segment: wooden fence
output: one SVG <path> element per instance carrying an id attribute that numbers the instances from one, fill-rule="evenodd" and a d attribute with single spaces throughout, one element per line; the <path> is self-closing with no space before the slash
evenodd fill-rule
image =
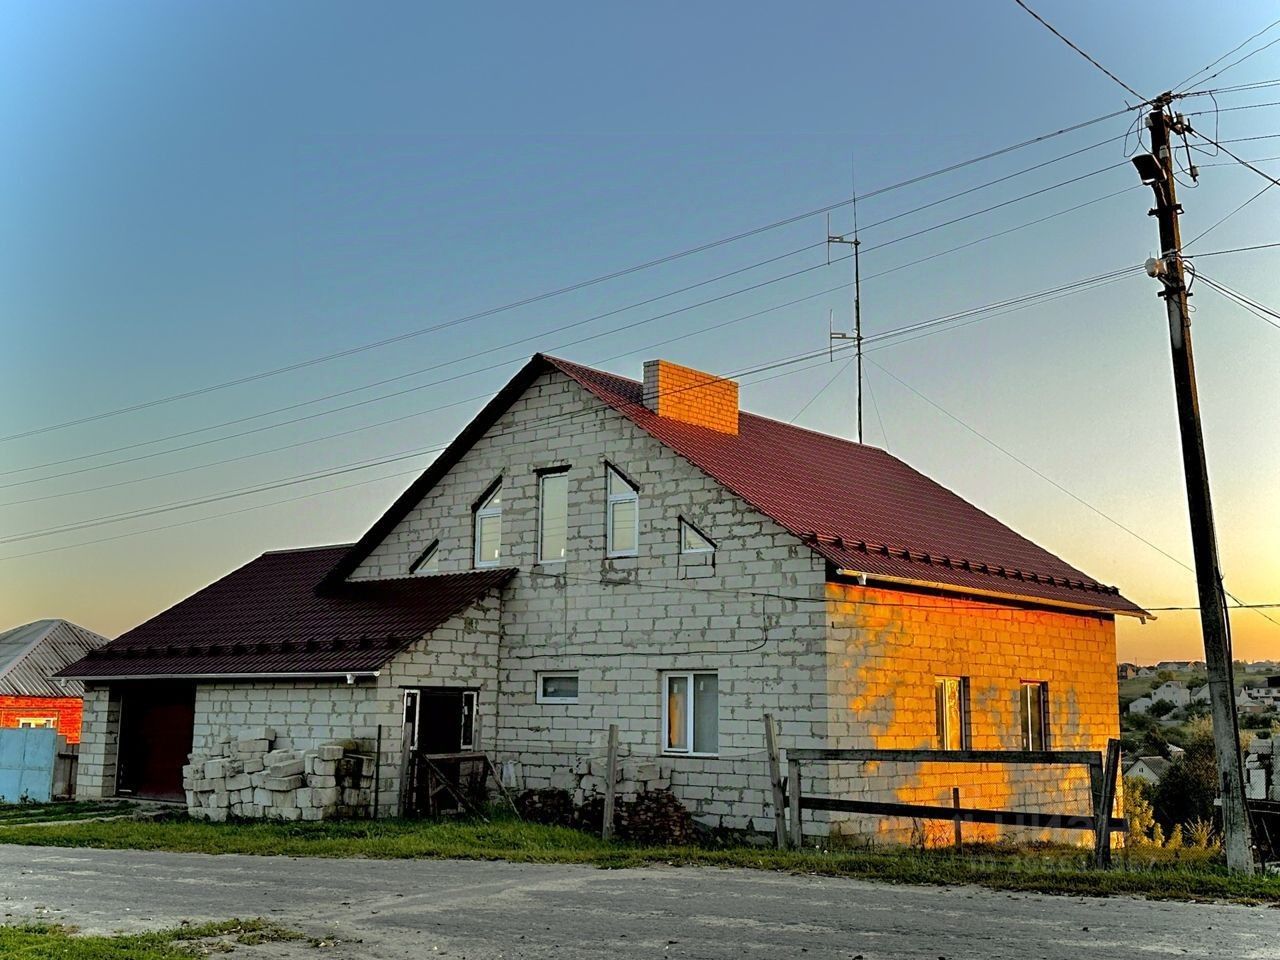
<path id="1" fill-rule="evenodd" d="M 788 749 L 787 754 L 787 779 L 782 782 L 773 719 L 766 716 L 766 741 L 775 807 L 776 843 L 780 848 L 786 844 L 785 822 L 789 824 L 790 844 L 798 849 L 802 843 L 802 810 L 832 811 L 929 820 L 953 821 L 958 839 L 962 823 L 978 823 L 1046 829 L 1073 829 L 1093 832 L 1095 861 L 1100 867 L 1110 864 L 1110 833 L 1126 831 L 1126 820 L 1112 815 L 1119 769 L 1120 749 L 1118 740 L 1110 740 L 1105 754 L 1088 751 L 1050 751 L 818 749 Z M 1089 770 L 1091 810 L 1088 814 L 1013 810 L 996 810 L 960 807 L 955 793 L 950 806 L 813 796 L 803 794 L 803 764 L 823 762 L 867 762 L 1082 766 Z"/>

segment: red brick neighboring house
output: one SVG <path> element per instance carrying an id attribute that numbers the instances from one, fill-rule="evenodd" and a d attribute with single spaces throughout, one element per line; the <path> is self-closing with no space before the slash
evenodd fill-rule
<path id="1" fill-rule="evenodd" d="M 107 638 L 65 620 L 50 619 L 32 622 L 0 633 L 0 728 L 37 727 L 52 727 L 65 737 L 69 744 L 80 741 L 84 684 L 74 680 L 53 680 L 53 674 L 108 642 Z"/>

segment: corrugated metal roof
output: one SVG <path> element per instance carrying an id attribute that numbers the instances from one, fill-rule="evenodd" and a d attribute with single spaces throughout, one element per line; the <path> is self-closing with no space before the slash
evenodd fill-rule
<path id="1" fill-rule="evenodd" d="M 838 568 L 884 577 L 1137 615 L 1143 612 L 1112 586 L 1103 585 L 885 451 L 742 411 L 736 436 L 660 416 L 644 406 L 642 383 L 548 356 L 547 361 L 794 534 Z"/>
<path id="2" fill-rule="evenodd" d="M 503 569 L 378 581 L 350 582 L 321 595 L 316 589 L 324 575 L 350 547 L 341 546 L 266 553 L 63 670 L 63 675 L 82 678 L 250 676 L 374 671 L 407 645 L 419 639 L 506 582 L 516 571 Z"/>
<path id="3" fill-rule="evenodd" d="M 84 695 L 82 685 L 71 680 L 58 684 L 51 679 L 58 671 L 108 642 L 107 638 L 66 620 L 51 619 L 32 622 L 0 633 L 0 694 L 17 696 L 76 697 Z"/>

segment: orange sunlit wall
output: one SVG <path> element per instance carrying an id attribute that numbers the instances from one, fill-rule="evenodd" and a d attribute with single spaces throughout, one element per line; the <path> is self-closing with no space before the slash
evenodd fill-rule
<path id="1" fill-rule="evenodd" d="M 967 689 L 967 745 L 972 749 L 1022 750 L 1023 744 L 1019 698 L 1023 682 L 1047 685 L 1048 749 L 1104 751 L 1108 739 L 1119 735 L 1114 624 L 1112 618 L 1024 609 L 987 602 L 840 584 L 828 584 L 829 727 L 832 745 L 852 748 L 905 749 L 938 747 L 934 681 L 939 677 L 965 677 Z M 826 788 L 838 795 L 874 800 L 951 805 L 953 786 L 961 790 L 961 806 L 1089 814 L 1089 782 L 1086 768 L 933 763 L 841 765 Z M 932 843 L 952 842 L 952 823 L 914 824 L 901 820 L 855 818 L 832 824 L 833 832 L 869 832 Z M 965 825 L 965 838 L 994 838 L 1002 827 Z M 1060 830 L 1054 839 L 1081 842 L 1086 834 Z"/>
<path id="2" fill-rule="evenodd" d="M 53 727 L 66 738 L 68 743 L 79 743 L 80 737 L 83 700 L 77 697 L 30 697 L 6 695 L 0 697 L 0 728 L 17 728 L 22 720 L 53 720 Z"/>

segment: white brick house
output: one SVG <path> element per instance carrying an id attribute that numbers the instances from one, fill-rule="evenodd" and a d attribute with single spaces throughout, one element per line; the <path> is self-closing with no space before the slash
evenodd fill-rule
<path id="1" fill-rule="evenodd" d="M 673 791 L 705 822 L 736 829 L 770 829 L 769 788 L 763 756 L 763 712 L 779 717 L 782 746 L 1049 748 L 1099 748 L 1115 730 L 1114 616 L 1141 610 L 882 451 L 739 412 L 736 384 L 665 362 L 646 364 L 643 385 L 538 354 L 353 546 L 267 554 L 65 671 L 88 682 L 80 783 L 92 793 L 117 793 L 119 759 L 130 747 L 119 704 L 190 699 L 188 752 L 207 753 L 251 728 L 273 727 L 279 747 L 300 750 L 347 738 L 378 749 L 379 813 L 395 811 L 407 690 L 424 739 L 448 726 L 433 748 L 459 746 L 452 710 L 466 730 L 463 746 L 487 751 L 525 786 L 565 785 L 577 760 L 599 754 L 608 724 L 620 724 L 624 748 L 670 768 Z M 899 798 L 933 798 L 944 785 L 930 770 L 820 772 L 809 781 L 815 792 L 878 790 Z M 1011 779 L 1004 773 L 973 777 L 974 800 L 1042 799 L 1053 790 L 1044 772 Z"/>

